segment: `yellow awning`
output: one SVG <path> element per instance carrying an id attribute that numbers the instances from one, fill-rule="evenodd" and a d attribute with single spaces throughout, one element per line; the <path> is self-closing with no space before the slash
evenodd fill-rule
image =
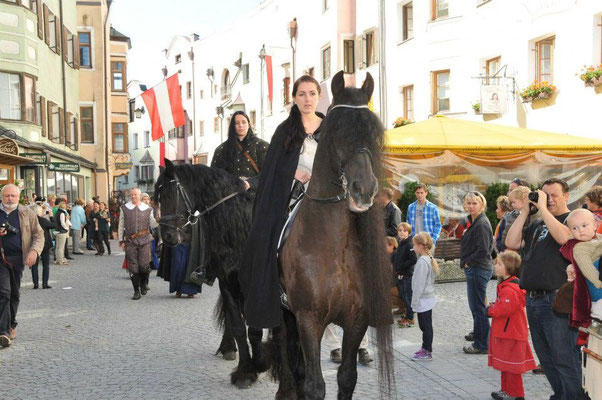
<path id="1" fill-rule="evenodd" d="M 550 132 L 470 121 L 441 116 L 437 116 L 427 120 L 386 131 L 384 153 L 426 153 L 446 150 L 476 153 L 490 153 L 526 151 L 536 150 L 592 154 L 602 151 L 602 140 L 600 140 Z"/>

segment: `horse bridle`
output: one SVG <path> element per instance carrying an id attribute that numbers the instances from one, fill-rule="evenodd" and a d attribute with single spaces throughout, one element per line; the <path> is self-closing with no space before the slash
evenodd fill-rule
<path id="1" fill-rule="evenodd" d="M 243 192 L 239 191 L 230 194 L 222 198 L 215 203 L 201 211 L 194 209 L 187 192 L 174 172 L 174 178 L 167 183 L 175 183 L 177 192 L 176 199 L 176 214 L 169 214 L 161 217 L 159 224 L 174 229 L 180 233 L 183 233 L 184 228 L 189 225 L 194 225 L 198 223 L 201 217 L 208 213 L 219 205 Z M 186 216 L 177 213 L 179 200 L 180 196 L 183 199 L 186 210 Z M 183 225 L 173 224 L 169 222 L 175 220 L 182 220 L 184 219 L 187 221 Z M 162 184 L 157 188 L 159 189 L 164 185 Z"/>
<path id="2" fill-rule="evenodd" d="M 306 192 L 305 192 L 304 196 L 313 201 L 324 203 L 336 203 L 347 199 L 349 195 L 348 187 L 348 183 L 344 169 L 346 165 L 353 157 L 353 156 L 348 159 L 343 161 L 339 160 L 338 165 L 338 176 L 339 174 L 338 182 L 331 181 L 330 183 L 334 185 L 342 188 L 343 192 L 335 196 L 322 198 L 323 197 L 315 197 Z M 360 109 L 370 109 L 368 105 L 357 105 L 339 104 L 330 108 L 329 112 L 337 108 Z M 373 163 L 373 157 L 371 151 L 366 147 L 355 149 L 354 155 L 359 154 L 366 153 Z"/>

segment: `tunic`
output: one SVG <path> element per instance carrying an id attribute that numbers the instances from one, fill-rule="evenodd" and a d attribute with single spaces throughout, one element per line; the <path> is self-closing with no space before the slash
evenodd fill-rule
<path id="1" fill-rule="evenodd" d="M 152 212 L 152 208 L 142 202 L 138 207 L 129 202 L 125 206 L 121 207 L 121 211 L 119 223 L 119 239 L 120 243 L 125 242 L 125 253 L 129 271 L 133 274 L 150 272 L 151 246 L 152 236 L 149 229 L 158 225 L 154 219 Z M 138 234 L 144 230 L 146 233 L 131 239 L 131 235 Z"/>

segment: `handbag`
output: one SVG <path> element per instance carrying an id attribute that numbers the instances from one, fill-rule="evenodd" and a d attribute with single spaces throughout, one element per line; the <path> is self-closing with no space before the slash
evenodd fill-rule
<path id="1" fill-rule="evenodd" d="M 556 296 L 554 300 L 553 307 L 556 312 L 564 314 L 572 314 L 573 304 L 574 282 L 570 281 L 562 285 L 558 290 Z"/>

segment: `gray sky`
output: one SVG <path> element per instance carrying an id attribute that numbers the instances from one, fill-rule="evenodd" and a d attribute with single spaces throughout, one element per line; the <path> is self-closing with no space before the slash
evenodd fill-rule
<path id="1" fill-rule="evenodd" d="M 111 7 L 111 23 L 115 29 L 131 38 L 132 46 L 128 58 L 128 81 L 136 79 L 150 87 L 162 80 L 161 68 L 164 64 L 163 49 L 168 47 L 173 36 L 178 35 L 188 35 L 196 33 L 203 37 L 219 27 L 233 22 L 243 17 L 263 0 L 115 0 Z"/>

